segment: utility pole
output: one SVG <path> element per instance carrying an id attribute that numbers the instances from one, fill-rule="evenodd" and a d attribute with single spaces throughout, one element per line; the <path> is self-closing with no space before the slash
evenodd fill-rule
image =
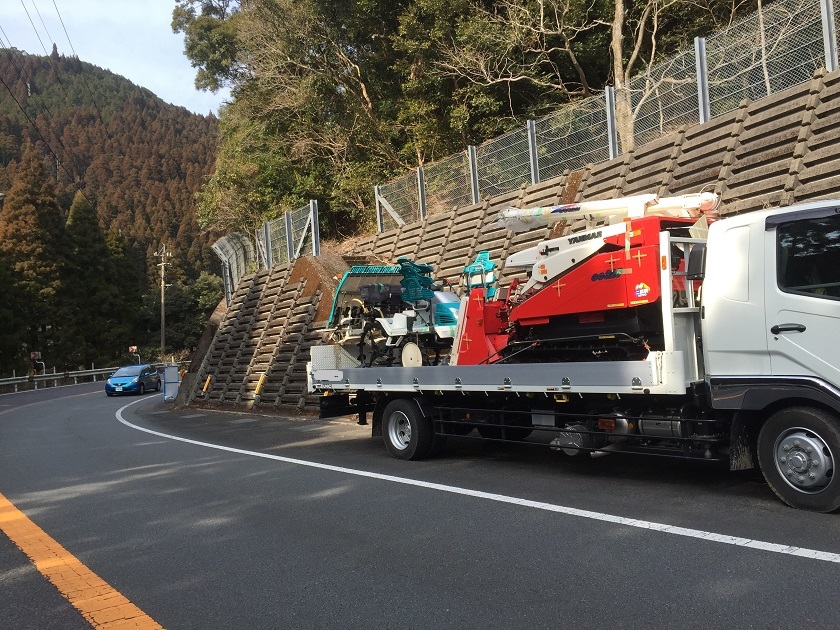
<path id="1" fill-rule="evenodd" d="M 156 265 L 160 268 L 161 313 L 160 311 L 160 356 L 161 360 L 165 365 L 165 290 L 166 286 L 165 279 L 165 269 L 170 263 L 166 259 L 171 258 L 172 254 L 166 251 L 166 244 L 162 244 L 161 249 L 153 255 L 159 257 L 162 261 Z"/>

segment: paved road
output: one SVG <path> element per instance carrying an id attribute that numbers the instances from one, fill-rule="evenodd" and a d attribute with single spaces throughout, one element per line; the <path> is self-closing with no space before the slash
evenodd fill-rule
<path id="1" fill-rule="evenodd" d="M 706 465 L 612 456 L 593 461 L 565 459 L 549 451 L 464 440 L 452 441 L 443 456 L 419 463 L 391 459 L 381 443 L 353 423 L 274 418 L 191 409 L 170 413 L 157 396 L 106 399 L 98 383 L 0 397 L 0 492 L 64 547 L 156 621 L 168 628 L 447 628 L 636 627 L 769 628 L 794 624 L 810 628 L 840 627 L 838 563 L 777 552 L 789 546 L 840 554 L 840 516 L 799 512 L 783 506 L 754 474 L 735 474 Z M 4 536 L 0 533 L 0 628 L 85 628 L 84 621 Z M 610 522 L 616 516 L 755 540 L 769 551 Z M 591 511 L 584 516 L 570 515 L 568 508 Z M 205 444 L 174 440 L 143 429 Z"/>

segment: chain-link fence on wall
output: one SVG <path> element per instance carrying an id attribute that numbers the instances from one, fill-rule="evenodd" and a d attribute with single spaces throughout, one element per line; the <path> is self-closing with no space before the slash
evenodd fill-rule
<path id="1" fill-rule="evenodd" d="M 637 147 L 673 131 L 681 125 L 698 122 L 698 105 L 697 60 L 695 48 L 674 55 L 665 61 L 655 65 L 645 72 L 631 79 L 629 89 L 633 118 L 632 124 L 627 133 L 632 132 L 633 142 Z M 626 143 L 619 127 L 619 136 L 620 146 L 624 147 Z"/>
<path id="2" fill-rule="evenodd" d="M 717 116 L 736 109 L 742 99 L 756 100 L 768 96 L 809 80 L 816 69 L 825 66 L 824 34 L 819 0 L 778 0 L 765 6 L 761 14 L 754 14 L 711 36 L 706 39 L 709 95 L 712 116 Z"/>
<path id="3" fill-rule="evenodd" d="M 256 241 L 259 249 L 262 254 L 262 263 L 266 268 L 270 266 L 268 263 L 269 259 L 274 264 L 280 264 L 289 260 L 289 245 L 287 237 L 285 218 L 271 220 L 263 226 L 262 231 L 257 230 L 256 235 Z M 267 245 L 270 249 L 270 257 L 266 256 L 265 249 Z M 266 240 L 265 233 L 266 225 L 268 230 L 268 240 Z"/>
<path id="4" fill-rule="evenodd" d="M 737 108 L 743 99 L 757 100 L 811 79 L 816 69 L 824 67 L 835 71 L 837 54 L 835 33 L 839 12 L 833 8 L 833 0 L 777 0 L 706 39 L 697 39 L 693 48 L 678 53 L 636 75 L 624 90 L 615 90 L 615 106 L 604 94 L 568 104 L 549 116 L 493 140 L 417 170 L 377 188 L 377 210 L 380 231 L 419 220 L 429 214 L 518 189 L 522 184 L 547 180 L 590 163 L 604 162 L 632 146 L 643 145 L 684 125 L 703 122 Z"/>
<path id="5" fill-rule="evenodd" d="M 530 160 L 528 132 L 527 128 L 512 131 L 490 142 L 484 144 L 476 148 L 476 169 L 478 176 L 478 192 L 481 197 L 496 196 L 517 188 L 524 182 L 530 180 L 531 167 Z"/>
<path id="6" fill-rule="evenodd" d="M 233 233 L 216 241 L 211 247 L 221 261 L 227 302 L 230 303 L 231 295 L 243 276 L 260 268 L 270 268 L 274 265 L 285 263 L 304 255 L 320 255 L 320 238 L 318 226 L 318 208 L 316 200 L 311 200 L 307 205 L 292 211 L 285 212 L 281 218 L 266 222 L 255 231 L 253 242 L 248 236 L 238 233 Z"/>
<path id="7" fill-rule="evenodd" d="M 551 115 L 535 122 L 536 139 L 538 162 L 538 174 L 537 181 L 543 181 L 559 176 L 567 169 L 576 170 L 588 163 L 596 163 L 609 159 L 609 151 L 606 134 L 607 117 L 606 100 L 603 94 L 569 104 Z"/>
<path id="8" fill-rule="evenodd" d="M 420 211 L 420 201 L 418 187 L 418 177 L 416 172 L 410 172 L 379 187 L 377 191 L 377 200 L 383 204 L 380 231 L 387 230 L 402 224 L 415 222 L 422 218 Z M 400 212 L 391 211 L 393 207 L 400 208 Z"/>
<path id="9" fill-rule="evenodd" d="M 427 166 L 423 169 L 425 186 L 427 213 L 433 213 L 451 209 L 456 206 L 468 205 L 472 199 L 472 192 L 468 156 L 464 153 L 460 153 Z"/>
<path id="10" fill-rule="evenodd" d="M 285 212 L 280 218 L 265 223 L 255 231 L 255 240 L 259 257 L 259 265 L 265 268 L 284 263 L 303 255 L 318 255 L 320 251 L 320 244 L 318 222 L 317 202 L 313 200 L 306 205 L 295 210 Z"/>
<path id="11" fill-rule="evenodd" d="M 318 255 L 319 245 L 317 241 L 318 230 L 317 229 L 317 211 L 315 201 L 310 203 L 289 213 L 290 234 L 294 248 L 290 250 L 293 259 L 303 255 Z"/>
<path id="12" fill-rule="evenodd" d="M 257 260 L 253 244 L 249 238 L 239 233 L 233 233 L 217 240 L 211 247 L 221 261 L 223 280 L 226 299 L 229 305 L 232 293 L 243 276 L 254 271 L 257 266 Z"/>

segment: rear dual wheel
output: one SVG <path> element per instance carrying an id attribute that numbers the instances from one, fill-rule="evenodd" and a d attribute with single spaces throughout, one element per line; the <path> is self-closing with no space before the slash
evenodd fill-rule
<path id="1" fill-rule="evenodd" d="M 390 453 L 398 459 L 411 460 L 417 460 L 425 458 L 441 449 L 446 438 L 435 434 L 433 421 L 424 415 L 419 404 L 416 399 L 398 399 L 391 402 L 386 406 L 383 416 L 383 440 Z"/>

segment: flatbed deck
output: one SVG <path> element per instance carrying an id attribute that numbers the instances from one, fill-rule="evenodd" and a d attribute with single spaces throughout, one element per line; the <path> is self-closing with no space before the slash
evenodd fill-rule
<path id="1" fill-rule="evenodd" d="M 310 392 L 376 391 L 389 392 L 491 392 L 542 393 L 547 395 L 559 393 L 580 394 L 608 392 L 621 395 L 660 394 L 683 395 L 691 384 L 687 379 L 683 352 L 652 352 L 647 359 L 638 361 L 506 364 L 457 366 L 389 367 L 343 367 L 353 363 L 352 356 L 335 346 L 312 348 L 312 360 L 308 365 L 307 377 Z"/>

